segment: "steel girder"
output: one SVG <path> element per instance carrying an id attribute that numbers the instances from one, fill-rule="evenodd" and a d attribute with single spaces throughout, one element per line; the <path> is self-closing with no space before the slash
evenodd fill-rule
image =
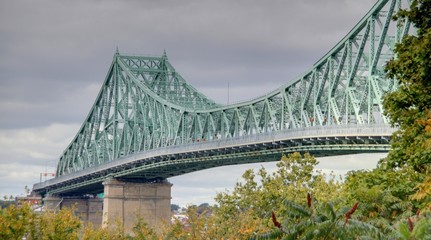
<path id="1" fill-rule="evenodd" d="M 270 161 L 278 161 L 283 154 L 294 152 L 309 152 L 316 156 L 329 156 L 369 152 L 387 152 L 390 147 L 389 142 L 390 136 L 394 129 L 385 124 L 372 124 L 364 128 L 360 125 L 343 125 L 317 126 L 292 129 L 255 135 L 195 143 L 184 144 L 161 148 L 157 148 L 125 156 L 103 164 L 89 167 L 83 170 L 60 176 L 34 185 L 33 190 L 42 194 L 76 195 L 98 193 L 103 191 L 102 182 L 108 178 L 121 178 L 127 181 L 138 181 L 153 182 L 191 172 L 218 166 Z"/>
<path id="2" fill-rule="evenodd" d="M 90 112 L 78 133 L 60 158 L 57 169 L 57 176 L 63 175 L 106 163 L 124 156 L 148 150 L 203 141 L 209 141 L 241 137 L 304 127 L 355 124 L 362 125 L 387 123 L 383 110 L 381 99 L 384 92 L 391 91 L 397 87 L 395 81 L 389 81 L 385 78 L 383 69 L 385 64 L 393 55 L 393 49 L 396 43 L 401 41 L 402 37 L 412 32 L 409 21 L 392 22 L 391 18 L 394 12 L 403 7 L 409 7 L 409 0 L 380 0 L 373 7 L 345 37 L 310 69 L 301 76 L 267 95 L 250 101 L 226 106 L 222 106 L 207 98 L 186 82 L 175 70 L 169 62 L 165 53 L 160 57 L 125 56 L 116 52 L 104 83 Z"/>
<path id="3" fill-rule="evenodd" d="M 60 175 L 81 170 L 87 167 L 98 165 L 129 154 L 161 147 L 170 146 L 181 142 L 178 138 L 181 128 L 179 119 L 184 118 L 184 113 L 189 109 L 210 109 L 218 106 L 215 102 L 207 98 L 184 80 L 168 62 L 166 54 L 159 58 L 153 57 L 122 56 L 117 52 L 101 90 L 86 120 L 76 136 L 60 158 L 56 174 Z"/>

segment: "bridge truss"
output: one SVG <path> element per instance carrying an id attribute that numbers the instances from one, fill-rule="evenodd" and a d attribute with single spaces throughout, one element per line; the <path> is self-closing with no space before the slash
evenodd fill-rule
<path id="1" fill-rule="evenodd" d="M 409 6 L 410 0 L 379 0 L 372 8 L 341 41 L 302 75 L 267 95 L 245 102 L 226 106 L 220 105 L 209 99 L 185 81 L 169 62 L 165 52 L 161 57 L 128 56 L 116 53 L 105 80 L 96 100 L 78 133 L 60 157 L 57 169 L 57 176 L 61 177 L 106 165 L 125 158 L 160 149 L 175 148 L 192 144 L 206 144 L 210 142 L 230 141 L 230 139 L 248 139 L 266 134 L 324 127 L 340 127 L 353 126 L 364 128 L 382 124 L 388 128 L 387 120 L 383 114 L 382 95 L 397 88 L 397 82 L 385 78 L 384 69 L 385 63 L 392 57 L 395 44 L 412 31 L 410 21 L 391 21 L 394 12 Z M 388 133 L 379 140 L 369 142 L 364 140 L 355 144 L 364 143 L 358 152 L 387 151 L 389 147 Z M 337 155 L 330 141 L 322 141 L 319 147 L 322 151 L 330 151 L 329 155 Z M 312 151 L 316 145 L 301 144 L 301 151 Z M 179 168 L 173 175 L 189 172 Z M 339 141 L 335 145 L 348 145 L 349 141 Z M 166 157 L 165 162 L 178 160 L 178 158 Z"/>

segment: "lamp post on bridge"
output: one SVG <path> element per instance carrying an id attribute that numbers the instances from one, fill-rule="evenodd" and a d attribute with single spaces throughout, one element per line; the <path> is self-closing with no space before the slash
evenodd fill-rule
<path id="1" fill-rule="evenodd" d="M 40 184 L 42 181 L 42 176 L 45 176 L 45 180 L 46 182 L 46 178 L 50 176 L 53 177 L 54 177 L 57 175 L 54 173 L 42 172 L 44 173 L 40 173 Z"/>
<path id="2" fill-rule="evenodd" d="M 56 175 L 56 173 L 52 172 L 48 172 L 48 163 L 53 162 L 55 165 L 56 160 L 49 160 L 45 162 L 45 172 L 41 172 L 40 175 L 40 183 L 42 182 L 42 178 L 44 175 L 45 179 L 44 179 L 46 182 L 47 177 L 55 177 Z"/>

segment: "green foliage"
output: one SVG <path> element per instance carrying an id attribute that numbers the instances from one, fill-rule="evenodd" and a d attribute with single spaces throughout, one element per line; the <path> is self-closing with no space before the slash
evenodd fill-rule
<path id="1" fill-rule="evenodd" d="M 11 205 L 15 203 L 11 201 L 6 201 L 0 200 L 0 209 L 2 209 L 6 208 Z"/>
<path id="2" fill-rule="evenodd" d="M 237 184 L 232 192 L 221 193 L 217 195 L 216 200 L 219 206 L 215 211 L 219 222 L 219 227 L 223 223 L 227 223 L 219 230 L 225 232 L 224 236 L 235 237 L 234 233 L 241 232 L 254 233 L 249 229 L 244 227 L 242 223 L 247 222 L 252 229 L 257 232 L 266 232 L 272 224 L 270 220 L 270 214 L 275 209 L 282 217 L 288 210 L 283 202 L 287 200 L 292 202 L 299 203 L 303 201 L 303 197 L 309 192 L 313 193 L 315 199 L 323 201 L 332 200 L 340 197 L 341 183 L 335 179 L 335 176 L 327 176 L 320 172 L 315 172 L 314 168 L 318 163 L 316 159 L 308 154 L 301 156 L 298 152 L 282 158 L 277 164 L 277 168 L 275 172 L 271 174 L 267 172 L 265 168 L 261 168 L 256 175 L 252 170 L 247 170 L 243 175 L 243 181 Z"/>
<path id="3" fill-rule="evenodd" d="M 189 229 L 188 231 L 191 238 L 192 239 L 205 239 L 201 236 L 205 234 L 205 221 L 201 220 L 205 218 L 205 213 L 200 213 L 198 212 L 199 208 L 194 206 L 190 207 L 189 207 L 187 212 Z"/>
<path id="4" fill-rule="evenodd" d="M 79 231 L 82 224 L 79 218 L 75 216 L 72 209 L 63 209 L 57 212 L 49 211 L 39 215 L 34 215 L 30 226 L 31 230 L 29 235 L 27 239 L 47 239 L 52 240 L 71 239 L 79 239 Z"/>
<path id="5" fill-rule="evenodd" d="M 81 222 L 77 217 L 73 215 L 73 211 L 70 209 L 64 209 L 56 213 L 52 212 L 45 212 L 42 214 L 38 214 L 34 213 L 29 205 L 25 204 L 21 206 L 12 205 L 7 208 L 0 211 L 0 239 L 21 239 L 24 237 L 29 240 L 35 239 L 42 240 L 78 239 Z"/>
<path id="6" fill-rule="evenodd" d="M 255 236 L 255 239 L 305 239 L 383 239 L 383 234 L 379 229 L 368 223 L 355 219 L 354 214 L 358 205 L 358 203 L 351 208 L 343 208 L 336 210 L 333 203 L 322 203 L 315 201 L 308 205 L 295 203 L 286 199 L 285 204 L 288 211 L 280 227 L 270 232 L 261 235 Z M 273 220 L 274 224 L 278 220 Z"/>
<path id="7" fill-rule="evenodd" d="M 176 221 L 169 225 L 158 226 L 158 231 L 151 229 L 142 219 L 138 219 L 131 235 L 126 234 L 121 222 L 108 228 L 95 229 L 90 225 L 84 225 L 73 213 L 73 209 L 63 209 L 57 212 L 46 212 L 34 214 L 28 205 L 21 207 L 11 206 L 0 211 L 0 239 L 68 239 L 138 240 L 145 239 L 251 239 L 426 239 L 430 234 L 431 213 L 427 210 L 429 206 L 431 177 L 418 173 L 408 166 L 396 169 L 386 168 L 386 161 L 381 161 L 379 166 L 371 171 L 351 171 L 343 184 L 332 175 L 328 176 L 320 172 L 314 171 L 314 167 L 317 163 L 316 159 L 308 154 L 302 155 L 295 153 L 281 159 L 274 173 L 269 173 L 263 167 L 256 173 L 250 169 L 244 173 L 242 182 L 237 183 L 233 191 L 218 194 L 217 199 L 218 205 L 202 204 L 198 206 L 188 206 L 187 221 Z"/>
<path id="8" fill-rule="evenodd" d="M 298 152 L 282 158 L 277 164 L 277 171 L 271 174 L 263 167 L 259 170 L 257 176 L 251 169 L 246 171 L 243 175 L 243 182 L 237 183 L 232 193 L 227 192 L 218 194 L 216 200 L 220 207 L 219 212 L 224 211 L 227 215 L 236 214 L 240 211 L 244 211 L 251 208 L 257 217 L 263 217 L 274 208 L 284 208 L 282 203 L 285 198 L 294 201 L 302 201 L 301 197 L 308 192 L 316 192 L 316 198 L 331 199 L 339 194 L 340 187 L 340 183 L 336 181 L 334 176 L 329 176 L 329 181 L 326 181 L 327 176 L 322 173 L 317 173 L 313 175 L 314 168 L 318 163 L 316 159 L 307 153 L 302 157 Z M 255 179 L 258 178 L 260 182 Z"/>
<path id="9" fill-rule="evenodd" d="M 382 160 L 380 164 L 377 168 L 370 171 L 361 170 L 357 171 L 352 171 L 347 174 L 343 192 L 348 202 L 361 201 L 363 217 L 364 219 L 385 218 L 389 223 L 403 217 L 402 214 L 408 214 L 421 207 L 422 201 L 413 200 L 409 199 L 411 195 L 415 194 L 418 182 L 422 182 L 425 176 L 416 172 L 410 167 L 405 167 L 397 169 L 388 169 L 384 166 L 386 160 Z"/>
<path id="10" fill-rule="evenodd" d="M 431 62 L 431 0 L 413 0 L 411 10 L 403 10 L 399 12 L 395 18 L 410 21 L 418 28 L 416 36 L 406 36 L 401 43 L 396 45 L 395 52 L 395 58 L 388 62 L 386 66 L 386 71 L 389 78 L 396 79 L 400 84 L 398 90 L 385 95 L 384 100 L 385 113 L 390 119 L 392 124 L 399 126 L 399 130 L 394 133 L 392 137 L 392 150 L 388 156 L 388 161 L 389 167 L 400 167 L 407 165 L 414 167 L 416 171 L 425 172 L 429 170 L 431 163 Z"/>
<path id="11" fill-rule="evenodd" d="M 34 219 L 34 214 L 28 205 L 20 207 L 13 205 L 8 206 L 10 207 L 0 210 L 0 239 L 22 239 L 25 235 L 30 229 L 30 224 L 32 223 L 32 219 Z"/>
<path id="12" fill-rule="evenodd" d="M 177 220 L 176 220 L 164 234 L 162 234 L 163 238 L 164 239 L 168 240 L 169 239 L 187 239 L 188 233 L 186 229 L 186 226 L 181 222 Z M 161 239 L 161 237 L 158 238 Z"/>
<path id="13" fill-rule="evenodd" d="M 8 196 L 4 195 L 3 198 L 3 200 L 0 200 L 0 210 L 4 208 L 6 208 L 11 205 L 14 204 L 14 197 L 12 195 Z"/>
<path id="14" fill-rule="evenodd" d="M 82 234 L 82 240 L 108 240 L 113 239 L 113 236 L 118 236 L 118 234 L 113 234 L 111 229 L 104 228 L 100 228 L 96 229 L 92 224 L 88 224 L 83 227 Z"/>
<path id="15" fill-rule="evenodd" d="M 414 25 L 418 30 L 418 35 L 421 36 L 425 34 L 426 34 L 427 30 L 431 29 L 431 1 L 429 0 L 413 0 L 410 7 L 410 10 L 401 10 L 396 14 L 395 19 L 401 18 L 403 19 L 407 19 L 413 23 Z"/>
<path id="16" fill-rule="evenodd" d="M 409 198 L 413 200 L 413 201 L 417 201 L 421 203 L 420 207 L 425 208 L 431 208 L 431 176 L 426 176 L 426 177 L 423 182 L 418 183 L 415 188 L 416 192 Z"/>
<path id="17" fill-rule="evenodd" d="M 398 226 L 395 232 L 396 239 L 404 240 L 419 239 L 431 239 L 431 214 L 429 210 L 425 210 L 422 214 L 418 214 L 415 216 L 410 217 L 399 222 Z"/>
<path id="18" fill-rule="evenodd" d="M 359 203 L 355 204 L 352 208 L 344 207 L 336 210 L 333 203 L 322 203 L 315 201 L 311 205 L 299 204 L 289 201 L 285 201 L 288 210 L 283 222 L 280 226 L 277 219 L 273 216 L 274 229 L 265 233 L 255 235 L 252 239 L 329 239 L 400 239 L 406 240 L 419 239 L 431 239 L 431 214 L 428 209 L 422 213 L 418 212 L 415 216 L 406 217 L 400 220 L 393 226 L 385 226 L 385 229 L 381 226 L 376 226 L 376 222 L 361 220 L 361 215 L 358 207 Z"/>
<path id="19" fill-rule="evenodd" d="M 158 239 L 157 234 L 154 230 L 150 228 L 146 222 L 141 218 L 138 218 L 137 224 L 135 225 L 133 229 L 134 237 L 135 240 L 156 240 Z"/>
<path id="20" fill-rule="evenodd" d="M 12 206 L 1 211 L 0 220 L 0 239 L 42 239 L 48 239 L 121 240 L 190 239 L 194 240 L 205 239 L 410 239 L 431 239 L 431 212 L 427 210 L 418 211 L 416 214 L 403 217 L 391 225 L 377 224 L 380 222 L 364 221 L 362 214 L 363 203 L 341 207 L 339 203 L 319 201 L 310 195 L 307 199 L 304 195 L 300 203 L 288 200 L 283 201 L 286 211 L 282 214 L 277 210 L 272 218 L 270 213 L 265 217 L 270 225 L 264 230 L 261 225 L 262 219 L 256 219 L 250 209 L 241 213 L 227 222 L 222 222 L 217 214 L 206 215 L 197 213 L 197 207 L 193 206 L 188 209 L 188 221 L 185 223 L 177 221 L 170 225 L 159 234 L 149 227 L 142 219 L 138 219 L 137 223 L 133 229 L 133 235 L 126 235 L 120 221 L 116 227 L 95 229 L 90 225 L 85 225 L 73 215 L 72 209 L 62 209 L 55 214 L 51 212 L 45 212 L 36 214 L 31 211 L 30 207 L 25 205 L 21 207 Z"/>

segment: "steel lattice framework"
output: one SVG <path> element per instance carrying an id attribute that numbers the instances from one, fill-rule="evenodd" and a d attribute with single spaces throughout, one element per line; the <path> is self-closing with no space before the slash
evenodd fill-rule
<path id="1" fill-rule="evenodd" d="M 322 127 L 353 126 L 364 128 L 377 125 L 387 126 L 387 119 L 383 116 L 382 95 L 397 88 L 396 81 L 389 81 L 384 74 L 385 63 L 392 57 L 395 44 L 412 31 L 410 22 L 406 21 L 393 22 L 391 19 L 395 11 L 409 6 L 410 0 L 379 0 L 372 8 L 342 40 L 300 77 L 266 95 L 250 101 L 226 106 L 220 105 L 209 99 L 185 81 L 171 65 L 165 53 L 160 57 L 128 56 L 116 53 L 104 83 L 90 112 L 78 133 L 59 159 L 56 176 L 64 176 L 111 163 L 123 158 L 154 150 L 185 146 L 238 139 L 299 129 L 310 129 Z M 384 141 L 365 141 L 359 152 L 386 151 L 390 148 L 386 137 Z M 322 141 L 320 148 L 333 151 L 327 155 L 340 154 L 332 147 L 360 143 L 353 141 L 338 141 L 334 142 Z M 303 143 L 301 151 L 313 151 L 314 143 L 308 148 Z M 162 162 L 178 160 L 172 153 Z M 180 174 L 190 171 L 181 169 L 175 170 Z M 217 165 L 233 164 L 224 162 Z M 106 173 L 97 176 L 102 178 Z M 233 160 L 236 154 L 231 154 Z M 196 166 L 192 169 L 202 169 Z"/>

